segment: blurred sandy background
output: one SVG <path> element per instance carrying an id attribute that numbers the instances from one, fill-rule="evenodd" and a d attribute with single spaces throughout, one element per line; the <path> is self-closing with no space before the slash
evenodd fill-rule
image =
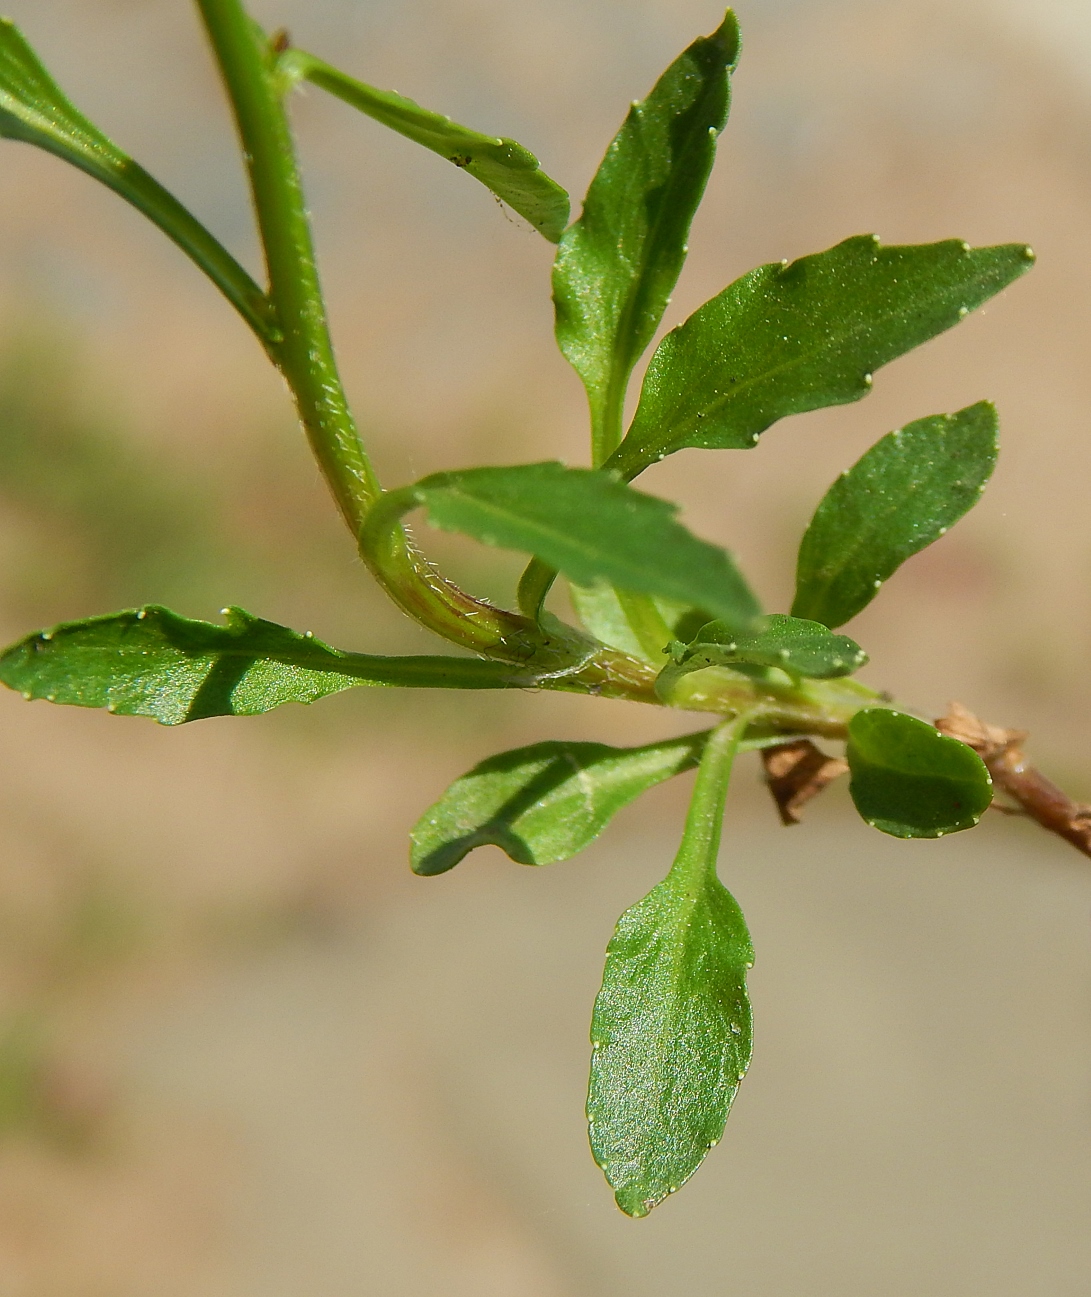
<path id="1" fill-rule="evenodd" d="M 304 709 L 175 729 L 0 698 L 0 1297 L 607 1297 L 615 1294 L 1080 1297 L 1091 1288 L 1091 884 L 1086 860 L 1018 822 L 995 820 L 943 844 L 897 844 L 853 822 L 841 787 L 796 831 L 779 830 L 748 763 L 740 768 L 720 867 L 754 930 L 757 1057 L 722 1144 L 684 1193 L 640 1224 L 619 1215 L 587 1152 L 582 1117 L 588 1015 L 613 919 L 659 877 L 672 856 L 687 781 L 645 797 L 583 858 L 545 871 L 521 869 L 489 849 L 440 880 L 414 880 L 404 863 L 407 827 L 452 778 L 492 751 L 551 736 L 645 742 L 688 723 L 622 705 L 539 696 L 403 696 L 363 690 Z M 646 489 L 683 498 L 691 526 L 737 550 L 772 608 L 788 598 L 795 540 L 821 492 L 877 435 L 912 418 L 993 397 L 1005 423 L 995 483 L 970 519 L 900 573 L 852 631 L 873 655 L 867 678 L 936 713 L 955 696 L 996 722 L 1030 728 L 1039 761 L 1088 798 L 1091 613 L 1091 13 L 1084 0 L 739 0 L 745 43 L 733 114 L 668 325 L 748 268 L 876 229 L 886 241 L 1030 241 L 1041 258 L 1035 272 L 956 331 L 882 372 L 866 402 L 778 424 L 754 453 L 684 453 L 647 474 Z M 0 622 L 8 639 L 55 620 L 156 600 L 201 617 L 232 601 L 350 648 L 426 652 L 431 646 L 370 590 L 308 461 L 279 386 L 240 323 L 181 256 L 107 192 L 28 147 L 4 144 L 0 221 Z M 583 393 L 552 344 L 548 248 L 454 169 L 313 92 L 298 102 L 299 130 L 344 369 L 385 481 L 483 460 L 583 459 Z M 682 46 L 721 17 L 705 0 L 261 0 L 259 17 L 367 79 L 524 142 L 579 196 L 624 111 Z M 190 5 L 178 0 L 8 0 L 14 16 L 72 97 L 253 264 L 254 246 L 229 125 Z M 518 562 L 429 537 L 472 588 L 504 596 Z"/>

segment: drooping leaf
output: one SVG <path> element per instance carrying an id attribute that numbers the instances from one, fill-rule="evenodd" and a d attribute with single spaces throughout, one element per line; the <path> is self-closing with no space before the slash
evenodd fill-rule
<path id="1" fill-rule="evenodd" d="M 763 667 L 776 667 L 795 675 L 817 679 L 832 679 L 852 674 L 867 662 L 867 656 L 855 641 L 845 635 L 835 635 L 821 623 L 773 613 L 764 619 L 764 625 L 752 633 L 735 634 L 720 622 L 713 622 L 700 629 L 693 642 L 677 650 L 677 665 L 683 669 L 696 670 L 715 665 L 731 666 L 741 664 Z"/>
<path id="2" fill-rule="evenodd" d="M 733 737 L 722 727 L 708 738 L 680 851 L 668 877 L 622 915 L 608 949 L 602 987 L 595 1003 L 591 1032 L 593 1049 L 587 1109 L 592 1152 L 613 1188 L 619 1207 L 630 1216 L 643 1216 L 688 1179 L 722 1135 L 729 1109 L 751 1059 L 752 1020 L 745 979 L 754 958 L 743 914 L 714 873 Z"/>
<path id="3" fill-rule="evenodd" d="M 256 715 L 290 702 L 305 703 L 355 686 L 388 686 L 486 689 L 534 685 L 533 678 L 501 663 L 449 657 L 385 657 L 341 652 L 312 637 L 263 620 L 237 608 L 225 609 L 226 626 L 184 618 L 160 606 L 147 607 L 60 625 L 21 640 L 0 654 L 0 681 L 26 698 L 109 710 L 118 714 L 149 716 L 167 726 L 218 715 Z"/>
<path id="4" fill-rule="evenodd" d="M 872 600 L 883 582 L 908 558 L 939 538 L 978 501 L 994 468 L 997 455 L 998 418 L 994 406 L 983 401 L 958 412 L 921 419 L 883 437 L 856 464 L 837 479 L 822 500 L 801 542 L 793 614 L 836 627 L 851 619 Z"/>
<path id="5" fill-rule="evenodd" d="M 747 628 L 759 614 L 759 606 L 727 551 L 696 537 L 674 519 L 677 506 L 628 487 L 611 475 L 595 470 L 568 468 L 554 461 L 510 467 L 484 467 L 430 476 L 403 493 L 427 508 L 431 522 L 441 528 L 463 532 L 484 543 L 531 553 L 581 585 L 604 583 L 702 608 L 739 630 Z"/>
<path id="6" fill-rule="evenodd" d="M 50 76 L 13 22 L 0 18 L 0 137 L 27 142 L 60 157 L 109 187 L 162 229 L 213 281 L 267 343 L 277 338 L 269 306 L 260 288 L 220 243 L 162 186 L 91 123 L 69 101 Z"/>
<path id="7" fill-rule="evenodd" d="M 873 827 L 899 838 L 936 838 L 975 826 L 992 800 L 992 778 L 980 757 L 967 744 L 943 735 L 928 723 L 897 711 L 872 707 L 858 713 L 850 722 L 847 755 L 851 773 L 850 791 L 859 814 Z"/>
<path id="8" fill-rule="evenodd" d="M 1030 268 L 1034 253 L 1022 244 L 975 249 L 953 240 L 928 245 L 884 247 L 874 236 L 857 236 L 829 250 L 791 263 L 765 265 L 740 278 L 663 339 L 649 366 L 636 415 L 626 438 L 609 464 L 630 479 L 660 458 L 682 448 L 751 448 L 765 429 L 784 416 L 858 400 L 870 390 L 873 371 L 954 325 Z"/>
<path id="9" fill-rule="evenodd" d="M 595 464 L 600 464 L 620 440 L 622 408 L 629 375 L 657 329 L 683 264 L 690 224 L 703 193 L 714 158 L 717 135 L 725 126 L 730 98 L 729 76 L 739 56 L 739 33 L 734 14 L 729 11 L 718 31 L 693 43 L 664 73 L 646 100 L 633 104 L 626 120 L 610 146 L 586 196 L 582 215 L 562 239 L 554 271 L 557 340 L 563 353 L 582 378 L 591 404 Z"/>
<path id="10" fill-rule="evenodd" d="M 625 750 L 597 743 L 545 742 L 492 757 L 459 778 L 420 819 L 411 833 L 411 864 L 415 874 L 432 876 L 450 870 L 475 848 L 489 843 L 501 847 L 514 862 L 530 865 L 543 865 L 569 859 L 591 843 L 619 811 L 647 789 L 698 764 L 708 732 Z"/>
<path id="11" fill-rule="evenodd" d="M 535 155 L 513 140 L 486 135 L 457 124 L 448 117 L 432 112 L 396 92 L 379 90 L 349 76 L 312 55 L 290 48 L 279 57 L 278 67 L 288 81 L 306 79 L 384 125 L 436 153 L 473 176 L 530 223 L 551 242 L 558 242 L 568 222 L 569 198 L 566 191 L 542 171 Z"/>

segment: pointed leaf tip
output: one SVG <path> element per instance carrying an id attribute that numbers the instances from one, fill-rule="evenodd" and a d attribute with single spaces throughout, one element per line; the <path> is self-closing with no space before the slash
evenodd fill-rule
<path id="1" fill-rule="evenodd" d="M 959 322 L 1029 269 L 1033 259 L 1023 244 L 972 249 L 958 240 L 915 246 L 885 246 L 872 236 L 855 236 L 824 252 L 789 263 L 769 263 L 741 277 L 664 338 L 649 363 L 636 413 L 626 438 L 610 462 L 628 480 L 666 455 L 686 447 L 713 449 L 754 447 L 765 429 L 788 415 L 860 400 L 871 390 L 874 371 Z"/>
<path id="2" fill-rule="evenodd" d="M 738 24 L 730 10 L 715 33 L 695 41 L 666 69 L 645 100 L 635 101 L 605 155 L 587 193 L 580 218 L 565 232 L 556 258 L 553 280 L 558 346 L 584 382 L 592 412 L 595 463 L 601 463 L 621 437 L 621 411 L 631 371 L 657 330 L 686 257 L 689 230 L 713 165 L 717 139 L 726 124 L 730 100 L 730 74 L 738 55 Z"/>

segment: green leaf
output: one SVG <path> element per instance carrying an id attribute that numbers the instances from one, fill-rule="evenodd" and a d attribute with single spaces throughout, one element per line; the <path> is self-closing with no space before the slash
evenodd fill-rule
<path id="1" fill-rule="evenodd" d="M 617 812 L 649 788 L 697 764 L 708 736 L 706 732 L 623 750 L 598 743 L 544 742 L 491 757 L 457 780 L 421 818 L 411 832 L 411 864 L 415 874 L 431 876 L 448 871 L 476 847 L 493 844 L 502 848 L 513 861 L 529 865 L 543 865 L 569 859 L 594 841 Z"/>
<path id="2" fill-rule="evenodd" d="M 601 642 L 637 657 L 647 656 L 622 606 L 616 591 L 608 585 L 582 586 L 570 583 L 569 590 L 571 601 L 581 624 Z M 692 638 L 693 632 L 706 621 L 704 613 L 672 600 L 655 599 L 654 604 L 665 624 L 675 638 L 684 642 Z M 662 663 L 662 654 L 650 659 L 658 665 Z"/>
<path id="3" fill-rule="evenodd" d="M 610 475 L 596 470 L 567 468 L 556 461 L 510 467 L 486 467 L 436 474 L 397 494 L 427 507 L 431 522 L 440 528 L 462 532 L 484 543 L 531 553 L 583 586 L 602 583 L 699 607 L 739 629 L 746 629 L 760 613 L 757 602 L 727 551 L 697 538 L 673 518 L 678 506 L 634 490 Z"/>
<path id="4" fill-rule="evenodd" d="M 678 651 L 678 667 L 690 670 L 699 670 L 711 666 L 732 666 L 743 664 L 766 668 L 775 667 L 795 675 L 818 679 L 832 679 L 852 674 L 867 662 L 867 656 L 855 641 L 846 636 L 833 634 L 824 624 L 773 613 L 765 618 L 763 627 L 749 634 L 736 634 L 721 622 L 711 622 L 698 632 L 693 642 Z"/>
<path id="5" fill-rule="evenodd" d="M 380 90 L 354 79 L 310 54 L 292 48 L 280 56 L 277 66 L 289 83 L 304 78 L 391 129 L 442 156 L 477 179 L 535 227 L 549 242 L 558 242 L 568 222 L 569 198 L 566 191 L 542 171 L 534 154 L 513 140 L 485 135 L 455 123 L 450 118 L 428 110 L 396 92 Z"/>
<path id="6" fill-rule="evenodd" d="M 784 416 L 858 400 L 870 390 L 873 371 L 949 328 L 1031 268 L 1034 253 L 1022 244 L 975 249 L 955 240 L 928 245 L 883 247 L 875 236 L 857 236 L 825 252 L 788 263 L 764 265 L 735 282 L 664 338 L 652 359 L 629 434 L 609 464 L 630 480 L 650 464 L 684 447 L 747 449 L 757 443 L 760 433 Z"/>
<path id="7" fill-rule="evenodd" d="M 978 501 L 994 468 L 997 455 L 998 420 L 994 406 L 983 401 L 958 412 L 921 419 L 883 437 L 853 467 L 838 478 L 822 500 L 801 542 L 793 614 L 836 627 L 851 619 L 874 598 L 882 583 L 908 558 L 939 538 Z"/>
<path id="8" fill-rule="evenodd" d="M 591 1031 L 593 1050 L 587 1109 L 592 1150 L 624 1213 L 643 1217 L 694 1172 L 722 1135 L 728 1112 L 752 1056 L 752 1021 L 745 976 L 754 959 L 744 915 L 714 873 L 723 809 L 736 738 L 746 724 L 744 719 L 716 729 L 707 741 L 680 850 L 668 877 L 621 917 L 608 949 L 602 987 L 596 1000 Z"/>
<path id="9" fill-rule="evenodd" d="M 256 715 L 290 702 L 307 703 L 354 686 L 387 686 L 487 689 L 534 685 L 534 678 L 503 664 L 472 659 L 433 657 L 383 657 L 341 652 L 312 637 L 263 620 L 237 608 L 226 609 L 227 626 L 186 619 L 160 606 L 147 607 L 60 625 L 21 640 L 0 655 L 0 681 L 28 698 L 87 707 L 104 707 L 117 714 L 149 716 L 167 726 L 218 715 Z"/>
<path id="10" fill-rule="evenodd" d="M 30 143 L 72 164 L 116 192 L 165 232 L 212 280 L 266 343 L 278 340 L 268 303 L 259 286 L 211 234 L 165 189 L 91 123 L 65 97 L 12 21 L 0 18 L 0 136 Z"/>
<path id="11" fill-rule="evenodd" d="M 582 378 L 591 404 L 595 464 L 600 464 L 620 441 L 623 404 L 630 373 L 659 325 L 684 261 L 689 228 L 713 164 L 717 136 L 726 123 L 730 97 L 729 75 L 738 58 L 739 36 L 736 18 L 729 10 L 720 28 L 709 37 L 698 39 L 669 67 L 645 101 L 634 103 L 588 190 L 581 218 L 564 234 L 555 265 L 556 335 L 560 349 Z"/>
<path id="12" fill-rule="evenodd" d="M 900 712 L 882 708 L 870 708 L 859 712 L 849 724 L 849 740 L 846 754 L 851 773 L 850 791 L 859 814 L 874 828 L 900 838 L 936 838 L 975 826 L 992 800 L 992 778 L 980 757 L 966 744 L 941 734 L 928 723 Z"/>

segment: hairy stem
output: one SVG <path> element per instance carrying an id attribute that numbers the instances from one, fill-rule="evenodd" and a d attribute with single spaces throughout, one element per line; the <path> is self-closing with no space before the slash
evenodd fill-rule
<path id="1" fill-rule="evenodd" d="M 356 535 L 380 489 L 350 413 L 334 357 L 293 143 L 267 41 L 238 0 L 196 0 L 230 98 L 242 144 L 268 272 L 270 296 L 282 337 L 274 355 L 293 393 L 310 444 L 346 522 Z"/>
<path id="2" fill-rule="evenodd" d="M 540 647 L 533 623 L 469 596 L 440 574 L 412 545 L 399 524 L 385 530 L 380 547 L 361 541 L 365 520 L 383 495 L 350 412 L 337 367 L 316 265 L 312 236 L 274 54 L 260 29 L 249 17 L 240 0 L 197 0 L 230 97 L 243 148 L 269 277 L 269 294 L 282 339 L 271 353 L 289 385 L 315 455 L 346 523 L 361 543 L 362 556 L 394 601 L 414 619 L 452 642 L 477 651 L 525 663 Z"/>
<path id="3" fill-rule="evenodd" d="M 978 752 L 991 774 L 996 786 L 1014 799 L 1026 814 L 1047 830 L 1062 837 L 1087 856 L 1091 856 L 1091 806 L 1076 802 L 1030 765 L 1021 748 L 1026 733 L 1004 729 L 985 723 L 959 703 L 952 703 L 947 715 L 935 721 L 940 731 L 965 743 Z"/>

